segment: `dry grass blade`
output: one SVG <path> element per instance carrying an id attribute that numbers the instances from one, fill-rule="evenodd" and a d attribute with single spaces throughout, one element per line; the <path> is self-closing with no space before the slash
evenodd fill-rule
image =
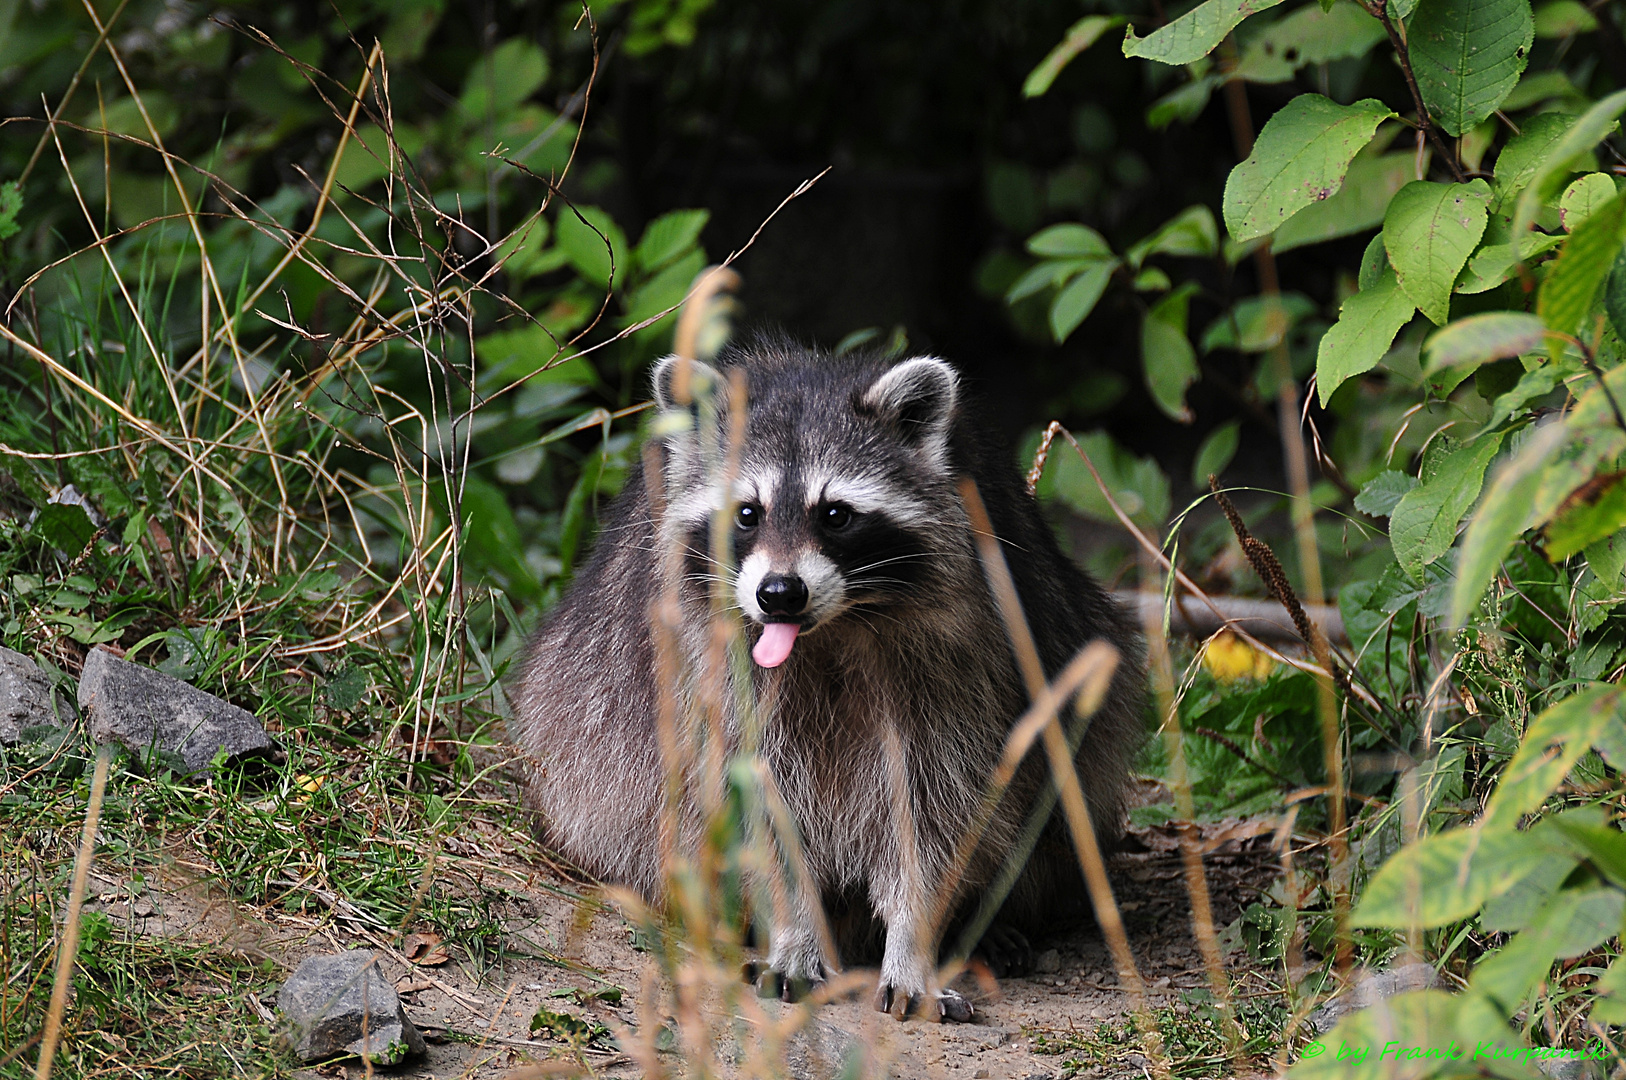
<path id="1" fill-rule="evenodd" d="M 1043 729 L 1043 737 L 1052 772 L 1098 922 L 1112 952 L 1122 980 L 1145 1035 L 1150 1065 L 1159 1077 L 1172 1076 L 1158 1030 L 1149 1009 L 1145 985 L 1128 942 L 1126 930 L 1113 895 L 1073 757 L 1058 719 L 1053 716 Z M 1043 668 L 1003 552 L 974 481 L 967 477 L 960 482 L 960 493 L 985 572 L 1018 659 L 1018 664 L 1034 701 L 1046 690 Z"/>
<path id="2" fill-rule="evenodd" d="M 1228 1053 L 1235 1064 L 1242 1062 L 1246 1037 L 1238 1021 L 1213 920 L 1212 903 L 1196 830 L 1196 813 L 1176 695 L 1173 667 L 1163 626 L 1148 606 L 1144 611 L 1143 630 L 1147 642 L 1152 685 L 1168 759 L 1168 782 L 1175 799 L 1177 812 L 1183 824 L 1179 843 L 1187 891 L 1191 899 L 1193 928 L 1206 973 L 1220 1013 Z M 1152 592 L 1159 576 L 1154 562 L 1142 554 L 1142 588 Z"/>
<path id="3" fill-rule="evenodd" d="M 98 825 L 108 777 L 111 753 L 105 744 L 98 752 L 91 783 L 82 837 L 76 856 L 66 917 L 61 933 L 54 985 L 46 1017 L 34 1080 L 48 1080 L 62 1030 L 62 1020 L 77 953 L 81 914 L 90 868 L 94 855 Z"/>

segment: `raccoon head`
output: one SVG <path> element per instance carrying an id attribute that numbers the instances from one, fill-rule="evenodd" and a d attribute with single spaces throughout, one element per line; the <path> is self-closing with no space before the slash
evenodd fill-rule
<path id="1" fill-rule="evenodd" d="M 777 667 L 789 658 L 800 633 L 815 631 L 850 611 L 915 606 L 941 595 L 943 555 L 964 545 L 964 519 L 956 496 L 950 439 L 960 387 L 957 373 L 943 360 L 921 356 L 887 367 L 881 361 L 748 352 L 727 358 L 745 374 L 749 404 L 732 493 L 730 599 L 757 630 L 752 656 L 763 667 Z M 723 501 L 715 483 L 706 482 L 692 431 L 669 437 L 669 541 L 686 545 L 690 580 L 713 580 L 720 571 L 711 557 L 710 521 Z M 678 361 L 668 357 L 653 374 L 658 405 L 674 409 Z M 698 364 L 685 373 L 693 385 L 727 387 L 725 375 Z M 729 429 L 726 415 L 717 428 Z"/>

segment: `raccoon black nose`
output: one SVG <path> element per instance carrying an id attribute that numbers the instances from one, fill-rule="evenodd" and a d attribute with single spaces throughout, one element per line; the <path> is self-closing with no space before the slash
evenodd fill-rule
<path id="1" fill-rule="evenodd" d="M 792 575 L 769 574 L 763 579 L 758 588 L 756 595 L 758 603 L 764 614 L 771 616 L 789 616 L 801 614 L 806 607 L 809 596 L 807 587 L 800 577 Z"/>

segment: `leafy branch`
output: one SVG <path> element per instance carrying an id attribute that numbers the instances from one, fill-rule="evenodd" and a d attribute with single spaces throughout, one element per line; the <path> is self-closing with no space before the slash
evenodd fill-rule
<path id="1" fill-rule="evenodd" d="M 1418 126 L 1435 150 L 1438 158 L 1445 163 L 1457 182 L 1464 182 L 1465 175 L 1456 161 L 1456 155 L 1449 150 L 1425 103 L 1414 73 L 1406 40 L 1390 16 L 1386 0 L 1360 0 L 1361 6 L 1381 23 L 1393 48 L 1417 112 Z"/>

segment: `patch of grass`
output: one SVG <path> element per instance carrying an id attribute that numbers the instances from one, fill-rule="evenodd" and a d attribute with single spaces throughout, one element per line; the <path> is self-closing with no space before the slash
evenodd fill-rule
<path id="1" fill-rule="evenodd" d="M 1180 1001 L 1151 1010 L 1172 1074 L 1183 1077 L 1220 1077 L 1234 1073 L 1235 1059 L 1228 1049 L 1224 1020 L 1209 991 L 1199 989 L 1182 992 Z M 1132 1054 L 1144 1061 L 1148 1055 L 1147 1038 L 1133 1015 L 1120 1020 L 1100 1021 L 1090 1027 L 1063 1031 L 1038 1027 L 1023 1027 L 1035 1054 L 1061 1057 L 1060 1077 L 1092 1075 L 1092 1070 L 1114 1063 L 1123 1064 Z M 1289 1012 L 1284 996 L 1267 994 L 1235 995 L 1234 1009 L 1245 1038 L 1245 1054 L 1260 1060 L 1279 1051 Z"/>

